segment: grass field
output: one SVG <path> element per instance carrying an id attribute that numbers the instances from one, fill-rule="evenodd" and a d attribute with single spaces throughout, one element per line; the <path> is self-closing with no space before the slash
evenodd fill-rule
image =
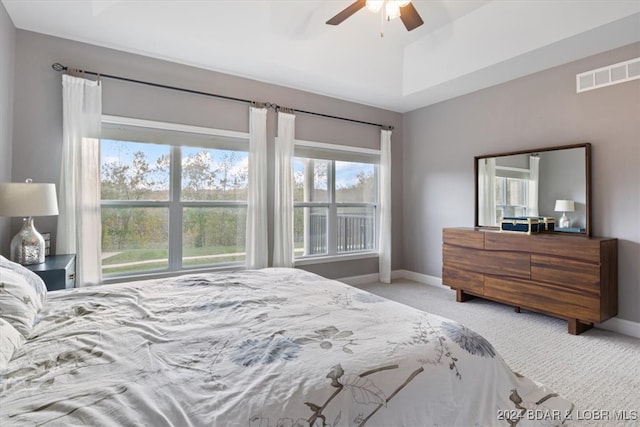
<path id="1" fill-rule="evenodd" d="M 106 275 L 115 274 L 148 272 L 158 270 L 166 270 L 168 266 L 168 249 L 130 249 L 129 250 L 115 251 L 102 259 L 102 272 Z M 183 268 L 209 266 L 226 263 L 244 261 L 246 256 L 243 248 L 236 246 L 211 246 L 198 248 L 183 248 L 183 257 L 182 264 Z M 302 256 L 304 252 L 303 242 L 295 242 L 294 256 Z"/>
<path id="2" fill-rule="evenodd" d="M 168 249 L 133 249 L 115 252 L 102 260 L 102 266 L 103 274 L 114 274 L 142 272 L 167 269 L 168 265 Z M 244 248 L 233 246 L 212 246 L 214 247 L 191 248 L 183 248 L 183 267 L 193 267 L 240 261 L 245 259 Z"/>

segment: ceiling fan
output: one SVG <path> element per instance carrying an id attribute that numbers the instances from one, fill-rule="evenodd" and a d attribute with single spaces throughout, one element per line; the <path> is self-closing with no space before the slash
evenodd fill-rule
<path id="1" fill-rule="evenodd" d="M 338 25 L 364 7 L 373 12 L 380 12 L 383 20 L 389 21 L 399 16 L 407 30 L 411 31 L 423 24 L 424 22 L 411 2 L 411 0 L 357 0 L 325 23 L 329 25 Z"/>

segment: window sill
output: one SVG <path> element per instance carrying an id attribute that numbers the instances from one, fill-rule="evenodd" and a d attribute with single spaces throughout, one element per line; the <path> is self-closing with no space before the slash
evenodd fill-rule
<path id="1" fill-rule="evenodd" d="M 236 264 L 228 264 L 223 266 L 215 267 L 214 266 L 173 271 L 161 271 L 129 275 L 122 275 L 110 276 L 103 279 L 101 284 L 112 284 L 125 282 L 149 280 L 156 279 L 160 279 L 190 274 L 205 273 L 227 271 L 242 270 L 246 269 L 244 262 Z"/>
<path id="2" fill-rule="evenodd" d="M 356 260 L 372 258 L 379 258 L 379 252 L 359 252 L 357 253 L 353 253 L 336 255 L 320 256 L 313 256 L 297 258 L 294 261 L 295 267 L 299 266 L 326 263 L 344 261 Z"/>
<path id="3" fill-rule="evenodd" d="M 240 264 L 229 264 L 225 266 L 174 271 L 151 272 L 144 274 L 115 276 L 111 276 L 103 279 L 102 284 L 112 284 L 126 282 L 168 278 L 186 274 L 204 273 L 213 272 L 238 270 L 242 270 L 246 269 L 244 263 Z M 360 252 L 354 253 L 336 255 L 300 257 L 294 260 L 294 266 L 300 266 L 336 262 L 375 258 L 379 257 L 379 252 Z"/>

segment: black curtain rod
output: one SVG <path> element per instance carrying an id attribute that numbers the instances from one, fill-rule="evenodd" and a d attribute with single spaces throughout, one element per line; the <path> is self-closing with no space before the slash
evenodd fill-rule
<path id="1" fill-rule="evenodd" d="M 379 127 L 386 130 L 392 130 L 395 128 L 390 125 L 385 125 L 353 119 L 336 116 L 320 113 L 294 109 L 295 112 L 305 114 L 318 116 L 322 117 L 336 119 L 356 123 L 374 126 Z"/>
<path id="2" fill-rule="evenodd" d="M 108 78 L 128 82 L 140 84 L 159 88 L 179 91 L 194 94 L 213 97 L 227 100 L 252 104 L 253 101 L 245 99 L 216 94 L 183 88 L 167 85 L 139 80 L 123 77 L 82 70 L 76 70 L 81 73 L 96 76 L 99 78 Z M 387 126 L 375 123 L 325 114 L 301 110 L 293 109 L 295 112 L 346 121 L 356 123 L 370 125 L 393 131 L 393 126 Z M 59 63 L 53 63 L 52 68 L 56 71 L 61 72 L 68 71 L 69 68 Z M 277 112 L 281 107 L 276 104 L 270 103 L 265 103 L 266 107 L 274 108 Z"/>
<path id="3" fill-rule="evenodd" d="M 81 73 L 96 76 L 99 78 L 107 78 L 150 86 L 160 88 L 185 92 L 193 94 L 201 95 L 219 98 L 234 101 L 247 103 L 251 104 L 253 101 L 244 99 L 215 94 L 167 85 L 144 81 L 112 75 L 93 72 L 92 71 L 78 70 Z M 52 68 L 56 71 L 61 72 L 69 70 L 67 69 L 69 68 L 58 63 L 53 63 Z"/>

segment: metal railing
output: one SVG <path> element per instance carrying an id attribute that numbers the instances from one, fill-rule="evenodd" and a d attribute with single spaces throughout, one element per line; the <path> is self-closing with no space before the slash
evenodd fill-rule
<path id="1" fill-rule="evenodd" d="M 337 217 L 336 232 L 337 230 L 336 251 L 339 253 L 369 250 L 375 249 L 375 216 L 370 214 L 339 214 Z M 312 255 L 323 254 L 327 252 L 327 216 L 323 214 L 311 213 L 309 217 L 308 236 L 299 236 L 309 240 L 305 240 L 306 255 Z"/>

